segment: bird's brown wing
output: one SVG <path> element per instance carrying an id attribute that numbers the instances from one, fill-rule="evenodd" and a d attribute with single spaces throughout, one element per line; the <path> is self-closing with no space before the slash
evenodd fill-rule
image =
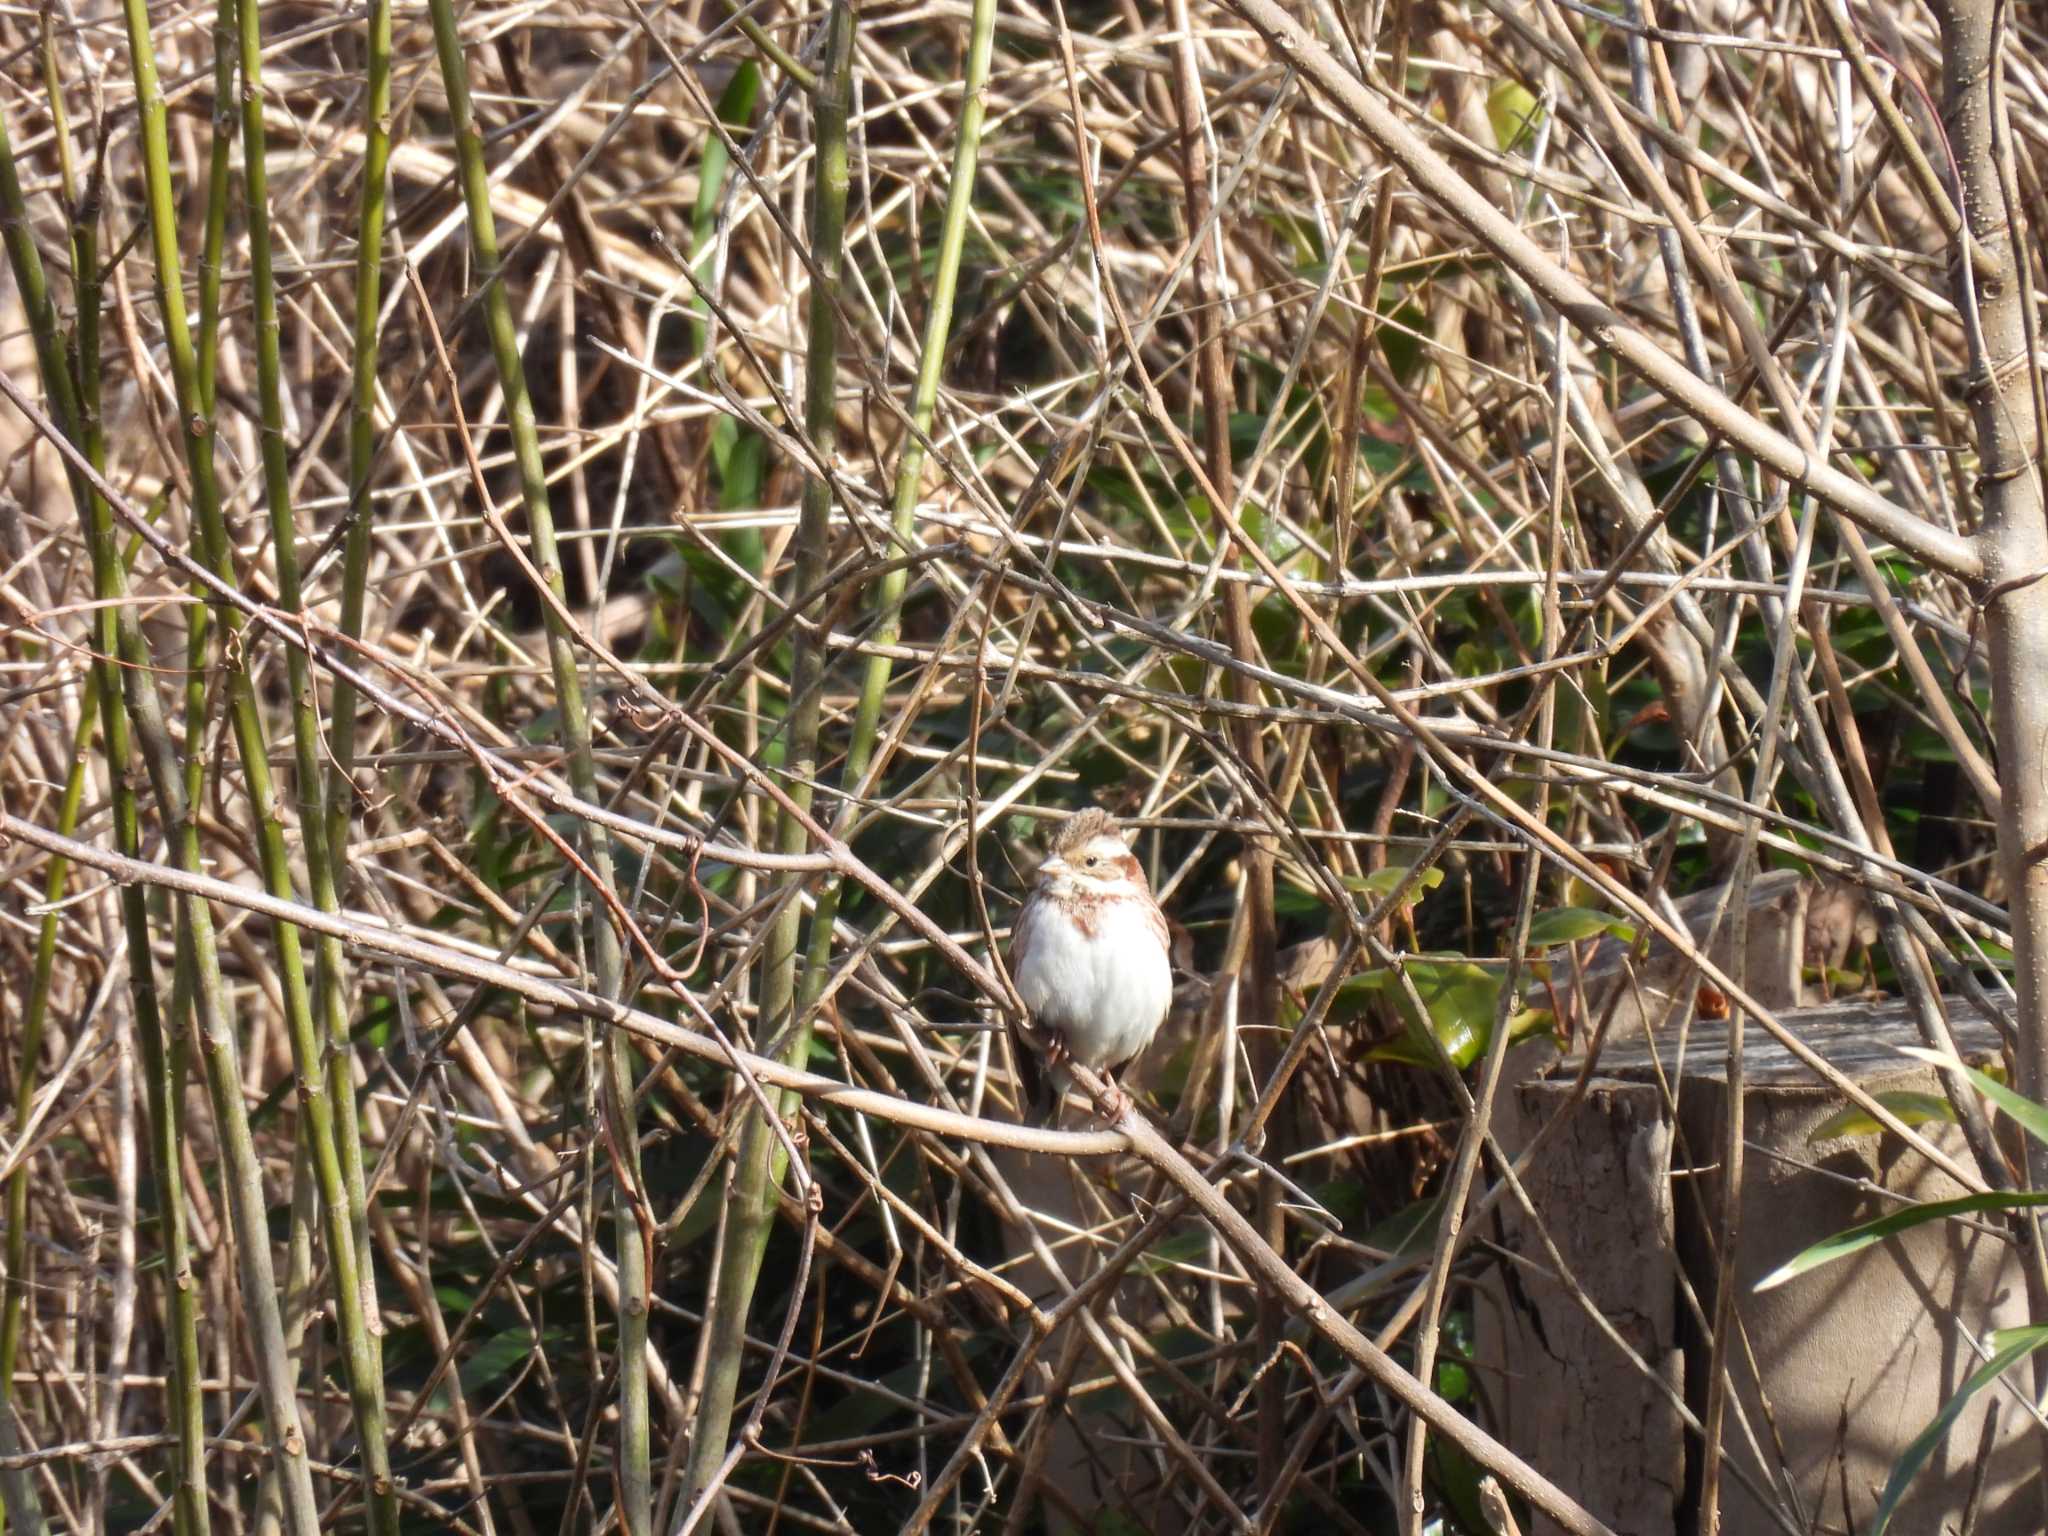
<path id="1" fill-rule="evenodd" d="M 1148 926 L 1164 952 L 1168 955 L 1170 965 L 1173 951 L 1172 937 L 1167 918 L 1156 900 L 1151 898 L 1148 892 L 1146 903 Z"/>
<path id="2" fill-rule="evenodd" d="M 1013 924 L 1006 958 L 1010 973 L 1014 980 L 1020 958 L 1029 944 L 1031 934 L 1039 918 L 1041 902 L 1035 893 L 1024 902 Z"/>
<path id="3" fill-rule="evenodd" d="M 1150 896 L 1148 891 L 1145 903 L 1148 928 L 1168 958 L 1170 971 L 1172 966 L 1173 940 L 1169 922 L 1157 901 Z M 1149 1038 L 1146 1043 L 1122 1061 L 1108 1065 L 1108 1071 L 1114 1076 L 1120 1076 L 1125 1069 L 1131 1065 L 1150 1043 Z"/>

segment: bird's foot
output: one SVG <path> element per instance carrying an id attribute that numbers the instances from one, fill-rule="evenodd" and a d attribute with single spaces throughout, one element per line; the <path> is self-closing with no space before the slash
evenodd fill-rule
<path id="1" fill-rule="evenodd" d="M 1041 1030 L 1044 1040 L 1044 1056 L 1048 1066 L 1059 1067 L 1069 1063 L 1071 1054 L 1064 1031 L 1054 1027 L 1046 1027 Z"/>
<path id="2" fill-rule="evenodd" d="M 1095 1109 L 1113 1124 L 1121 1119 L 1133 1108 L 1133 1102 L 1129 1094 L 1111 1078 L 1105 1076 L 1103 1093 L 1095 1100 Z"/>

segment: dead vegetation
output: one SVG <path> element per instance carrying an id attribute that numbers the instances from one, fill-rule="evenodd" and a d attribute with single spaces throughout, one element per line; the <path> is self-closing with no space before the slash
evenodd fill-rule
<path id="1" fill-rule="evenodd" d="M 53 0 L 0 14 L 10 251 L 0 542 L 0 1030 L 6 1042 L 8 1520 L 66 1530 L 985 1530 L 1500 1530 L 1481 1506 L 1601 1530 L 1486 1432 L 1506 1382 L 1471 1356 L 1476 1280 L 1496 1262 L 1502 1174 L 1486 1139 L 1510 1039 L 1600 1028 L 1564 942 L 1655 945 L 1678 1011 L 1762 1018 L 1807 995 L 1972 993 L 2034 1040 L 2000 857 L 1999 614 L 2032 575 L 1987 554 L 1986 476 L 2031 477 L 2038 455 L 2032 242 L 2017 244 L 2027 350 L 2003 356 L 1954 256 L 2010 257 L 1956 188 L 1954 18 L 1908 7 L 1390 3 L 776 6 L 527 3 L 108 7 Z M 1126 818 L 1180 936 L 1181 1006 L 1144 1066 L 1152 1124 L 1015 1128 L 998 955 L 1048 815 L 1095 802 Z M 2013 210 L 2037 204 L 2048 106 L 2031 12 L 1994 8 Z M 1745 990 L 1746 892 L 1807 874 L 1820 936 L 1776 994 Z M 1725 888 L 1734 945 L 1696 944 L 1672 897 Z M 2003 466 L 1979 416 L 1993 379 L 2027 449 Z M 1964 1113 L 1986 1180 L 2011 1171 Z M 1714 1415 L 1688 1454 L 1718 1466 Z"/>

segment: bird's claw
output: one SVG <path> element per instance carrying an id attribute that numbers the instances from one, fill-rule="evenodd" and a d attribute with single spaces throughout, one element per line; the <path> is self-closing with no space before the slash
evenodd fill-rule
<path id="1" fill-rule="evenodd" d="M 1133 1108 L 1133 1102 L 1129 1094 L 1119 1085 L 1112 1080 L 1106 1080 L 1103 1091 L 1096 1101 L 1096 1110 L 1112 1123 L 1122 1119 Z"/>

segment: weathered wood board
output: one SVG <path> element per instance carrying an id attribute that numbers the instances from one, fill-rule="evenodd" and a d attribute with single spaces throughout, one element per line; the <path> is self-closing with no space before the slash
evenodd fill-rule
<path id="1" fill-rule="evenodd" d="M 1685 1038 L 1670 1029 L 1605 1049 L 1581 1099 L 1571 1092 L 1581 1061 L 1567 1057 L 1505 1098 L 1501 1137 L 1512 1153 L 1563 1114 L 1525 1181 L 1541 1227 L 1518 1213 L 1504 1223 L 1516 1282 L 1489 1285 L 1481 1309 L 1481 1351 L 1502 1373 L 1489 1387 L 1509 1441 L 1617 1529 L 1638 1536 L 1696 1529 L 1700 1441 L 1684 1422 L 1704 1412 L 1707 1353 L 1702 1321 L 1714 1308 L 1727 1094 L 1726 1023 L 1696 1021 Z M 1752 1021 L 1745 1038 L 1745 1161 L 1736 1272 L 1739 1339 L 1731 1353 L 1739 1392 L 1725 1439 L 1733 1461 L 1723 1479 L 1722 1531 L 1864 1531 L 1894 1459 L 1980 1363 L 1970 1341 L 2027 1321 L 2024 1287 L 2014 1251 L 1993 1227 L 1923 1227 L 1759 1295 L 1755 1282 L 1815 1241 L 1915 1200 L 1960 1194 L 1954 1183 L 1893 1135 L 1812 1137 L 1844 1101 Z M 2017 1536 L 2042 1530 L 2038 1453 L 2023 1406 L 1996 1389 L 1976 1402 L 1919 1479 L 1893 1530 L 1918 1533 L 1960 1528 L 1990 1405 L 2000 1405 L 1973 1528 L 1978 1536 Z M 1903 1003 L 1853 1003 L 1787 1011 L 1779 1016 L 1808 1045 L 1866 1090 L 1940 1092 L 1933 1072 L 1896 1049 L 1921 1042 Z M 1976 1063 L 1998 1058 L 1999 1035 L 1968 1003 L 1949 1004 L 1959 1048 Z M 1953 1126 L 1928 1125 L 1929 1139 L 1967 1167 L 1970 1155 Z M 1583 1301 L 1553 1278 L 1559 1256 L 1584 1292 Z"/>

